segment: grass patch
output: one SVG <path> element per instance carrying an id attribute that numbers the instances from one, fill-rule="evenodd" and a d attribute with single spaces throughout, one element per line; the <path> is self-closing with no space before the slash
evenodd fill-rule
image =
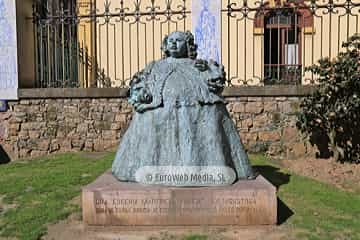
<path id="1" fill-rule="evenodd" d="M 69 203 L 71 199 L 77 197 L 80 193 L 81 187 L 91 182 L 99 175 L 109 168 L 114 157 L 113 152 L 99 159 L 93 159 L 85 157 L 80 154 L 65 154 L 25 161 L 16 162 L 6 165 L 0 166 L 0 196 L 2 196 L 3 205 L 14 205 L 18 207 L 8 209 L 2 213 L 0 211 L 0 235 L 6 237 L 15 237 L 26 240 L 35 240 L 46 233 L 47 228 L 46 225 L 64 219 L 72 213 L 80 210 L 78 206 Z"/>
<path id="2" fill-rule="evenodd" d="M 80 194 L 81 187 L 91 182 L 111 166 L 114 157 L 114 153 L 90 156 L 92 154 L 71 153 L 36 159 L 29 161 L 22 161 L 0 166 L 0 206 L 6 207 L 2 210 L 0 209 L 0 235 L 4 237 L 13 237 L 26 240 L 36 240 L 46 233 L 47 225 L 64 219 L 72 213 L 80 210 L 77 205 L 71 204 L 71 200 Z M 260 155 L 251 155 L 252 162 L 259 172 L 278 187 L 279 205 L 280 212 L 279 217 L 279 222 L 293 229 L 296 235 L 291 239 L 360 239 L 360 196 L 355 193 L 346 192 L 329 185 L 296 175 L 279 168 L 277 164 Z M 211 236 L 197 235 L 185 236 L 182 240 L 204 240 L 211 239 Z"/>
<path id="3" fill-rule="evenodd" d="M 186 236 L 181 240 L 208 240 L 208 237 L 204 235 L 188 235 L 190 236 Z"/>
<path id="4" fill-rule="evenodd" d="M 170 234 L 167 232 L 161 232 L 159 237 L 150 237 L 149 240 L 207 240 L 209 239 L 208 236 L 204 235 L 192 234 L 184 236 L 181 237 Z M 222 239 L 218 239 L 216 240 L 220 240 Z"/>
<path id="5" fill-rule="evenodd" d="M 271 181 L 274 185 L 278 187 L 278 196 L 281 201 L 279 205 L 280 211 L 279 221 L 296 229 L 300 232 L 295 239 L 309 239 L 313 240 L 322 239 L 360 239 L 360 197 L 358 194 L 340 190 L 333 186 L 315 181 L 311 179 L 293 174 L 285 170 L 281 169 L 263 156 L 251 156 L 253 165 L 258 169 L 261 174 Z"/>

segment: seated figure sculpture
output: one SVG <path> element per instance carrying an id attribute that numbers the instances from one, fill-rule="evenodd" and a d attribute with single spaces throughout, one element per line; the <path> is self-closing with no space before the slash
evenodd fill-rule
<path id="1" fill-rule="evenodd" d="M 120 181 L 136 181 L 135 176 L 137 169 L 146 166 L 212 166 L 229 167 L 235 171 L 237 179 L 254 179 L 254 174 L 236 128 L 226 109 L 226 102 L 221 95 L 225 82 L 225 76 L 224 67 L 215 62 L 196 59 L 196 51 L 197 47 L 194 41 L 194 37 L 191 32 L 174 32 L 164 38 L 162 45 L 163 59 L 148 64 L 145 69 L 135 75 L 130 83 L 129 98 L 129 103 L 135 107 L 135 113 L 128 129 L 121 140 L 112 168 L 113 175 Z"/>

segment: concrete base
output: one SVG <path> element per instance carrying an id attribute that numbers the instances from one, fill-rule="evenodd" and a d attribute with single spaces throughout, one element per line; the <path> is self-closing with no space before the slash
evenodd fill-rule
<path id="1" fill-rule="evenodd" d="M 276 188 L 260 175 L 255 180 L 247 181 L 239 181 L 230 186 L 222 187 L 212 187 L 182 188 L 159 186 L 146 186 L 136 183 L 118 182 L 111 174 L 111 172 L 106 172 L 94 182 L 82 189 L 83 222 L 90 225 L 125 226 L 144 226 L 149 225 L 153 226 L 202 225 L 265 225 L 276 224 L 277 220 L 277 205 Z"/>

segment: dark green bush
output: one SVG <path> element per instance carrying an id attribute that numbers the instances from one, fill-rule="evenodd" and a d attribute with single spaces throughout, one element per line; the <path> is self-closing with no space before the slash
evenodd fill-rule
<path id="1" fill-rule="evenodd" d="M 347 42 L 343 43 L 343 47 L 347 49 L 345 52 L 341 52 L 335 59 L 331 60 L 328 58 L 321 59 L 318 64 L 306 69 L 319 77 L 318 80 L 319 84 L 317 89 L 312 96 L 304 99 L 301 104 L 301 112 L 298 117 L 297 127 L 311 139 L 317 139 L 319 141 L 328 141 L 327 147 L 330 154 L 340 161 L 347 161 L 360 163 L 360 71 L 360 35 L 353 35 Z M 325 142 L 315 142 L 319 146 Z M 326 136 L 320 140 L 318 136 Z"/>

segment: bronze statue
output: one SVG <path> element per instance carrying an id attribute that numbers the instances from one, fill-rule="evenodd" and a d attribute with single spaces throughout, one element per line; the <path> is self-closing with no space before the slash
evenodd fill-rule
<path id="1" fill-rule="evenodd" d="M 164 58 L 147 65 L 144 70 L 136 74 L 131 83 L 129 101 L 134 107 L 136 111 L 132 121 L 119 146 L 112 168 L 113 175 L 121 181 L 136 181 L 135 174 L 138 169 L 145 166 L 176 166 L 180 167 L 193 166 L 204 167 L 208 166 L 217 167 L 229 167 L 235 171 L 237 179 L 253 179 L 254 174 L 236 128 L 226 109 L 226 102 L 221 95 L 225 82 L 225 74 L 223 66 L 215 62 L 196 59 L 198 50 L 191 32 L 173 32 L 163 40 L 162 48 Z"/>

